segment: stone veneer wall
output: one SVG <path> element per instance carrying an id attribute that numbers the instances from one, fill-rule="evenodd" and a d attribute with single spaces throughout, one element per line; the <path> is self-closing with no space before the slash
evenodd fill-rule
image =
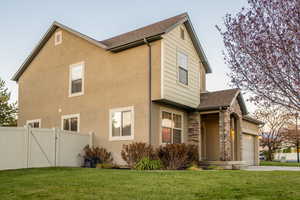
<path id="1" fill-rule="evenodd" d="M 188 114 L 188 142 L 189 144 L 193 144 L 197 145 L 201 142 L 200 140 L 201 122 L 200 116 L 199 112 L 193 112 Z"/>
<path id="2" fill-rule="evenodd" d="M 239 105 L 236 99 L 235 101 L 229 109 L 225 110 L 220 111 L 219 116 L 219 129 L 220 149 L 220 160 L 223 161 L 229 161 L 233 160 L 231 145 L 232 141 L 230 135 L 230 116 L 233 112 L 237 117 L 237 149 L 237 160 L 242 160 L 242 132 L 241 128 L 242 118 L 242 113 Z"/>
<path id="3" fill-rule="evenodd" d="M 199 159 L 201 159 L 202 155 L 201 154 L 201 120 L 200 113 L 198 112 L 193 112 L 188 114 L 188 144 L 193 144 L 198 146 Z"/>
<path id="4" fill-rule="evenodd" d="M 220 160 L 223 161 L 230 161 L 231 159 L 231 148 L 230 129 L 230 113 L 227 111 L 229 110 L 221 110 L 219 114 L 219 137 L 220 143 L 219 141 L 220 147 Z"/>

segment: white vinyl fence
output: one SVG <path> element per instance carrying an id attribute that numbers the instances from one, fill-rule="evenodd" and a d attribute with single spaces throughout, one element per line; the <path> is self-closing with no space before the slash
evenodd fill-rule
<path id="1" fill-rule="evenodd" d="M 274 156 L 274 160 L 284 162 L 296 162 L 297 160 L 297 153 L 276 153 Z"/>
<path id="2" fill-rule="evenodd" d="M 41 167 L 64 166 L 77 167 L 82 164 L 82 158 L 83 148 L 87 145 L 92 146 L 93 140 L 93 133 L 88 134 L 74 133 L 57 129 L 32 128 L 28 127 L 22 127 L 12 128 L 0 127 L 0 170 L 8 169 L 31 168 Z"/>

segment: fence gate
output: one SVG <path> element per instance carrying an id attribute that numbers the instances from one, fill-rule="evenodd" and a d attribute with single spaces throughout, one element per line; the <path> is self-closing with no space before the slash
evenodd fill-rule
<path id="1" fill-rule="evenodd" d="M 54 130 L 44 129 L 31 129 L 29 130 L 28 139 L 28 168 L 57 166 L 56 165 L 55 159 L 56 153 L 56 137 L 57 139 L 56 133 L 52 131 Z"/>
<path id="2" fill-rule="evenodd" d="M 48 129 L 24 127 L 20 128 L 12 128 L 0 127 L 0 170 L 7 169 L 30 168 L 58 166 L 67 166 L 76 167 L 81 165 L 81 160 L 80 153 L 82 156 L 82 151 L 84 146 L 88 145 L 93 146 L 93 133 L 85 134 L 62 131 L 58 129 Z"/>

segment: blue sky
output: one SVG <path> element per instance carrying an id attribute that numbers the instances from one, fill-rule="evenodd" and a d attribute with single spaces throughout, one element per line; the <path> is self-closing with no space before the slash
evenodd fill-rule
<path id="1" fill-rule="evenodd" d="M 215 27 L 216 24 L 221 25 L 224 17 L 226 13 L 234 13 L 242 7 L 247 5 L 247 0 L 212 0 L 208 1 L 204 0 L 191 0 L 187 1 L 171 0 L 153 0 L 149 1 L 143 0 L 134 0 L 120 1 L 112 0 L 108 1 L 100 0 L 75 1 L 63 0 L 53 0 L 49 1 L 33 0 L 22 1 L 18 0 L 12 0 L 8 1 L 1 1 L 0 6 L 0 58 L 1 62 L 0 67 L 0 77 L 5 80 L 9 89 L 12 93 L 13 100 L 17 100 L 17 84 L 10 80 L 10 79 L 38 42 L 54 20 L 58 21 L 78 31 L 97 39 L 102 40 L 155 22 L 187 11 L 190 16 L 194 27 L 214 72 L 208 75 L 207 86 L 209 90 L 217 90 L 228 88 L 229 79 L 226 75 L 228 68 L 224 63 L 222 51 L 224 49 L 222 39 Z M 249 106 L 249 110 L 253 110 L 253 106 Z"/>

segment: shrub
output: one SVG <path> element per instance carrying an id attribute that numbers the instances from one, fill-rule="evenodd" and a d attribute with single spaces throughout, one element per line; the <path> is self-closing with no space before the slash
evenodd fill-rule
<path id="1" fill-rule="evenodd" d="M 145 143 L 134 143 L 127 145 L 123 145 L 123 148 L 121 152 L 121 155 L 123 159 L 127 164 L 129 167 L 133 168 L 142 158 L 146 157 L 152 160 L 154 160 L 156 159 L 156 155 L 155 151 L 152 146 Z"/>
<path id="2" fill-rule="evenodd" d="M 199 162 L 198 161 L 198 149 L 196 145 L 176 144 L 166 144 L 168 145 L 160 146 L 157 151 L 157 154 L 163 165 L 166 169 L 184 169 L 191 165 L 191 164 Z"/>
<path id="3" fill-rule="evenodd" d="M 105 148 L 99 147 L 92 147 L 92 148 L 87 145 L 84 149 L 84 156 L 85 166 L 88 167 L 96 167 L 96 164 L 101 163 L 105 163 L 112 164 L 113 160 L 111 153 L 106 150 Z"/>
<path id="4" fill-rule="evenodd" d="M 139 162 L 137 162 L 134 168 L 138 170 L 157 170 L 162 168 L 162 165 L 160 160 L 152 160 L 147 157 L 142 158 Z"/>

